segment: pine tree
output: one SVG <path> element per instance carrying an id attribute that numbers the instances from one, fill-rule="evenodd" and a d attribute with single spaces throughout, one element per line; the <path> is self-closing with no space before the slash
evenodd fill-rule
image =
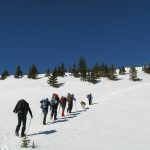
<path id="1" fill-rule="evenodd" d="M 95 84 L 97 83 L 97 77 L 95 73 L 94 68 L 92 71 L 88 70 L 87 79 L 87 81 L 92 83 Z"/>
<path id="2" fill-rule="evenodd" d="M 57 76 L 61 76 L 61 69 L 59 65 L 57 68 Z"/>
<path id="3" fill-rule="evenodd" d="M 146 73 L 150 74 L 150 64 L 146 65 L 145 64 L 142 68 L 142 72 L 143 71 Z"/>
<path id="4" fill-rule="evenodd" d="M 79 64 L 79 71 L 81 79 L 81 80 L 85 81 L 86 79 L 87 68 L 86 61 L 84 57 L 80 57 Z"/>
<path id="5" fill-rule="evenodd" d="M 6 69 L 2 72 L 1 79 L 2 80 L 6 79 L 9 75 L 10 75 L 7 69 Z"/>
<path id="6" fill-rule="evenodd" d="M 21 67 L 19 66 L 18 65 L 14 76 L 16 78 L 22 78 L 23 74 L 21 70 Z"/>
<path id="7" fill-rule="evenodd" d="M 107 77 L 107 75 L 109 71 L 109 69 L 107 65 L 103 63 L 99 66 L 99 73 L 100 77 Z"/>
<path id="8" fill-rule="evenodd" d="M 114 65 L 112 65 L 109 69 L 107 76 L 108 79 L 113 80 L 117 80 L 118 78 L 117 73 L 116 75 L 116 70 Z"/>
<path id="9" fill-rule="evenodd" d="M 110 69 L 113 74 L 116 74 L 116 69 L 114 64 L 113 63 Z"/>
<path id="10" fill-rule="evenodd" d="M 48 68 L 45 72 L 45 77 L 49 77 L 50 75 L 50 70 Z"/>
<path id="11" fill-rule="evenodd" d="M 32 70 L 31 66 L 30 66 L 28 74 L 28 78 L 32 78 Z"/>
<path id="12" fill-rule="evenodd" d="M 50 76 L 49 77 L 47 82 L 50 86 L 57 87 L 58 83 L 57 78 L 57 73 L 55 69 L 54 70 Z"/>
<path id="13" fill-rule="evenodd" d="M 36 79 L 37 75 L 38 75 L 38 71 L 36 66 L 33 64 L 32 67 L 32 74 L 33 74 L 32 78 L 35 79 Z"/>
<path id="14" fill-rule="evenodd" d="M 65 76 L 65 72 L 66 70 L 64 64 L 62 63 L 60 67 L 60 76 L 63 77 Z"/>
<path id="15" fill-rule="evenodd" d="M 139 80 L 137 77 L 137 71 L 135 67 L 136 66 L 132 66 L 131 68 L 130 66 L 129 75 L 129 79 L 133 81 L 135 81 Z"/>
<path id="16" fill-rule="evenodd" d="M 30 67 L 29 71 L 28 76 L 28 78 L 36 79 L 38 74 L 38 71 L 35 65 L 34 64 Z"/>
<path id="17" fill-rule="evenodd" d="M 57 78 L 59 76 L 58 73 L 58 67 L 55 67 L 53 71 L 53 72 Z"/>
<path id="18" fill-rule="evenodd" d="M 126 70 L 124 66 L 123 65 L 122 68 L 122 72 L 124 76 L 126 72 Z"/>
<path id="19" fill-rule="evenodd" d="M 119 67 L 119 74 L 121 75 L 125 75 L 125 73 L 126 71 L 124 66 L 123 65 L 120 69 Z"/>
<path id="20" fill-rule="evenodd" d="M 27 137 L 25 136 L 22 140 L 21 148 L 29 148 L 30 147 L 29 144 L 30 146 L 30 142 L 31 140 Z"/>
<path id="21" fill-rule="evenodd" d="M 74 77 L 79 77 L 79 72 L 76 64 L 73 64 L 73 66 L 71 72 Z"/>
<path id="22" fill-rule="evenodd" d="M 93 66 L 92 70 L 92 74 L 93 74 L 95 79 L 96 79 L 100 78 L 100 74 L 99 65 L 97 63 Z"/>

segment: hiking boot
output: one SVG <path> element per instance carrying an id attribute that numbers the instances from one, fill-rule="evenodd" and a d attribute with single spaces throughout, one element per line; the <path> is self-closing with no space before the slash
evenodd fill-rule
<path id="1" fill-rule="evenodd" d="M 26 135 L 27 134 L 21 133 L 21 137 L 25 137 Z"/>
<path id="2" fill-rule="evenodd" d="M 19 136 L 19 134 L 16 130 L 15 132 L 15 135 L 18 136 Z"/>

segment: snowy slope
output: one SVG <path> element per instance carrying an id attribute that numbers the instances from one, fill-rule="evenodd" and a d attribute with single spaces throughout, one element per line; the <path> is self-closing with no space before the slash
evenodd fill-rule
<path id="1" fill-rule="evenodd" d="M 40 150 L 82 150 L 86 149 L 91 150 L 150 150 L 150 94 L 149 95 L 150 87 L 150 75 L 143 73 L 139 67 L 138 69 L 138 77 L 143 79 L 142 82 L 133 82 L 128 79 L 130 75 L 118 76 L 122 80 L 116 81 L 111 81 L 101 77 L 101 81 L 96 85 L 86 82 L 82 82 L 77 78 L 68 75 L 63 78 L 59 78 L 59 83 L 61 83 L 61 87 L 56 89 L 51 87 L 47 84 L 47 78 L 43 77 L 45 75 L 40 75 L 40 78 L 36 80 L 28 79 L 25 77 L 21 79 L 14 79 L 12 76 L 3 81 L 0 81 L 0 116 L 1 120 L 0 129 L 0 149 L 20 150 L 21 138 L 15 137 L 14 132 L 17 122 L 17 116 L 12 113 L 14 107 L 17 101 L 22 98 L 26 99 L 30 104 L 34 117 L 32 120 L 28 133 L 31 140 L 34 141 Z M 62 118 L 59 116 L 58 122 L 44 126 L 41 123 L 41 111 L 39 101 L 44 98 L 48 97 L 50 99 L 53 92 L 60 94 L 58 96 L 66 96 L 68 92 L 74 94 L 77 100 L 74 104 L 73 113 Z M 88 102 L 87 105 L 88 109 L 84 111 L 78 103 L 82 100 L 87 102 L 86 95 L 92 92 L 94 105 L 88 106 Z M 30 115 L 28 115 L 27 130 L 29 125 Z M 49 115 L 46 120 L 49 121 Z"/>

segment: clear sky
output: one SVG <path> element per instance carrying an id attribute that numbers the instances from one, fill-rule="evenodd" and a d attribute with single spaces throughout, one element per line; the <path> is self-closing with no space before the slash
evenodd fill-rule
<path id="1" fill-rule="evenodd" d="M 128 66 L 133 65 L 140 66 L 144 64 L 150 63 L 150 0 L 5 0 L 0 2 L 0 74 L 6 67 L 12 74 L 15 70 L 17 65 L 21 65 L 22 69 L 24 72 L 28 71 L 30 65 L 34 63 L 36 65 L 40 72 L 44 72 L 48 68 L 52 68 L 59 65 L 63 62 L 67 67 L 72 66 L 72 64 L 78 61 L 80 56 L 85 56 L 89 66 L 97 62 L 100 63 L 114 64 L 118 67 L 123 65 Z"/>

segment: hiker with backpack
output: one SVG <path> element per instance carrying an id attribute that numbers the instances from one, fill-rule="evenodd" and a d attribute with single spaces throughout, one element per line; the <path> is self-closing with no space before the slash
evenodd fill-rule
<path id="1" fill-rule="evenodd" d="M 50 103 L 51 107 L 51 120 L 54 116 L 54 120 L 57 120 L 57 109 L 60 101 L 59 100 L 58 94 L 55 94 L 55 92 L 52 96 Z"/>
<path id="2" fill-rule="evenodd" d="M 27 116 L 28 110 L 32 119 L 33 117 L 32 112 L 29 106 L 29 102 L 28 104 L 24 99 L 22 99 L 18 101 L 13 111 L 13 112 L 18 114 L 18 125 L 16 126 L 15 135 L 18 136 L 19 136 L 19 131 L 22 123 L 22 126 L 21 137 L 27 136 L 25 134 L 26 126 Z"/>
<path id="3" fill-rule="evenodd" d="M 68 105 L 67 112 L 67 113 L 71 113 L 73 106 L 73 100 L 76 101 L 75 97 L 74 99 L 74 94 L 72 94 L 68 93 L 67 98 Z"/>
<path id="4" fill-rule="evenodd" d="M 43 125 L 46 125 L 46 119 L 48 112 L 48 108 L 50 105 L 50 103 L 47 97 L 46 99 L 44 99 L 40 101 L 41 105 L 41 108 L 44 115 L 43 120 Z"/>
<path id="5" fill-rule="evenodd" d="M 88 101 L 89 101 L 89 105 L 92 105 L 92 100 L 93 98 L 91 93 L 87 95 Z"/>
<path id="6" fill-rule="evenodd" d="M 62 110 L 61 116 L 64 116 L 65 107 L 66 107 L 67 98 L 63 96 L 62 96 L 60 100 L 60 103 Z"/>

